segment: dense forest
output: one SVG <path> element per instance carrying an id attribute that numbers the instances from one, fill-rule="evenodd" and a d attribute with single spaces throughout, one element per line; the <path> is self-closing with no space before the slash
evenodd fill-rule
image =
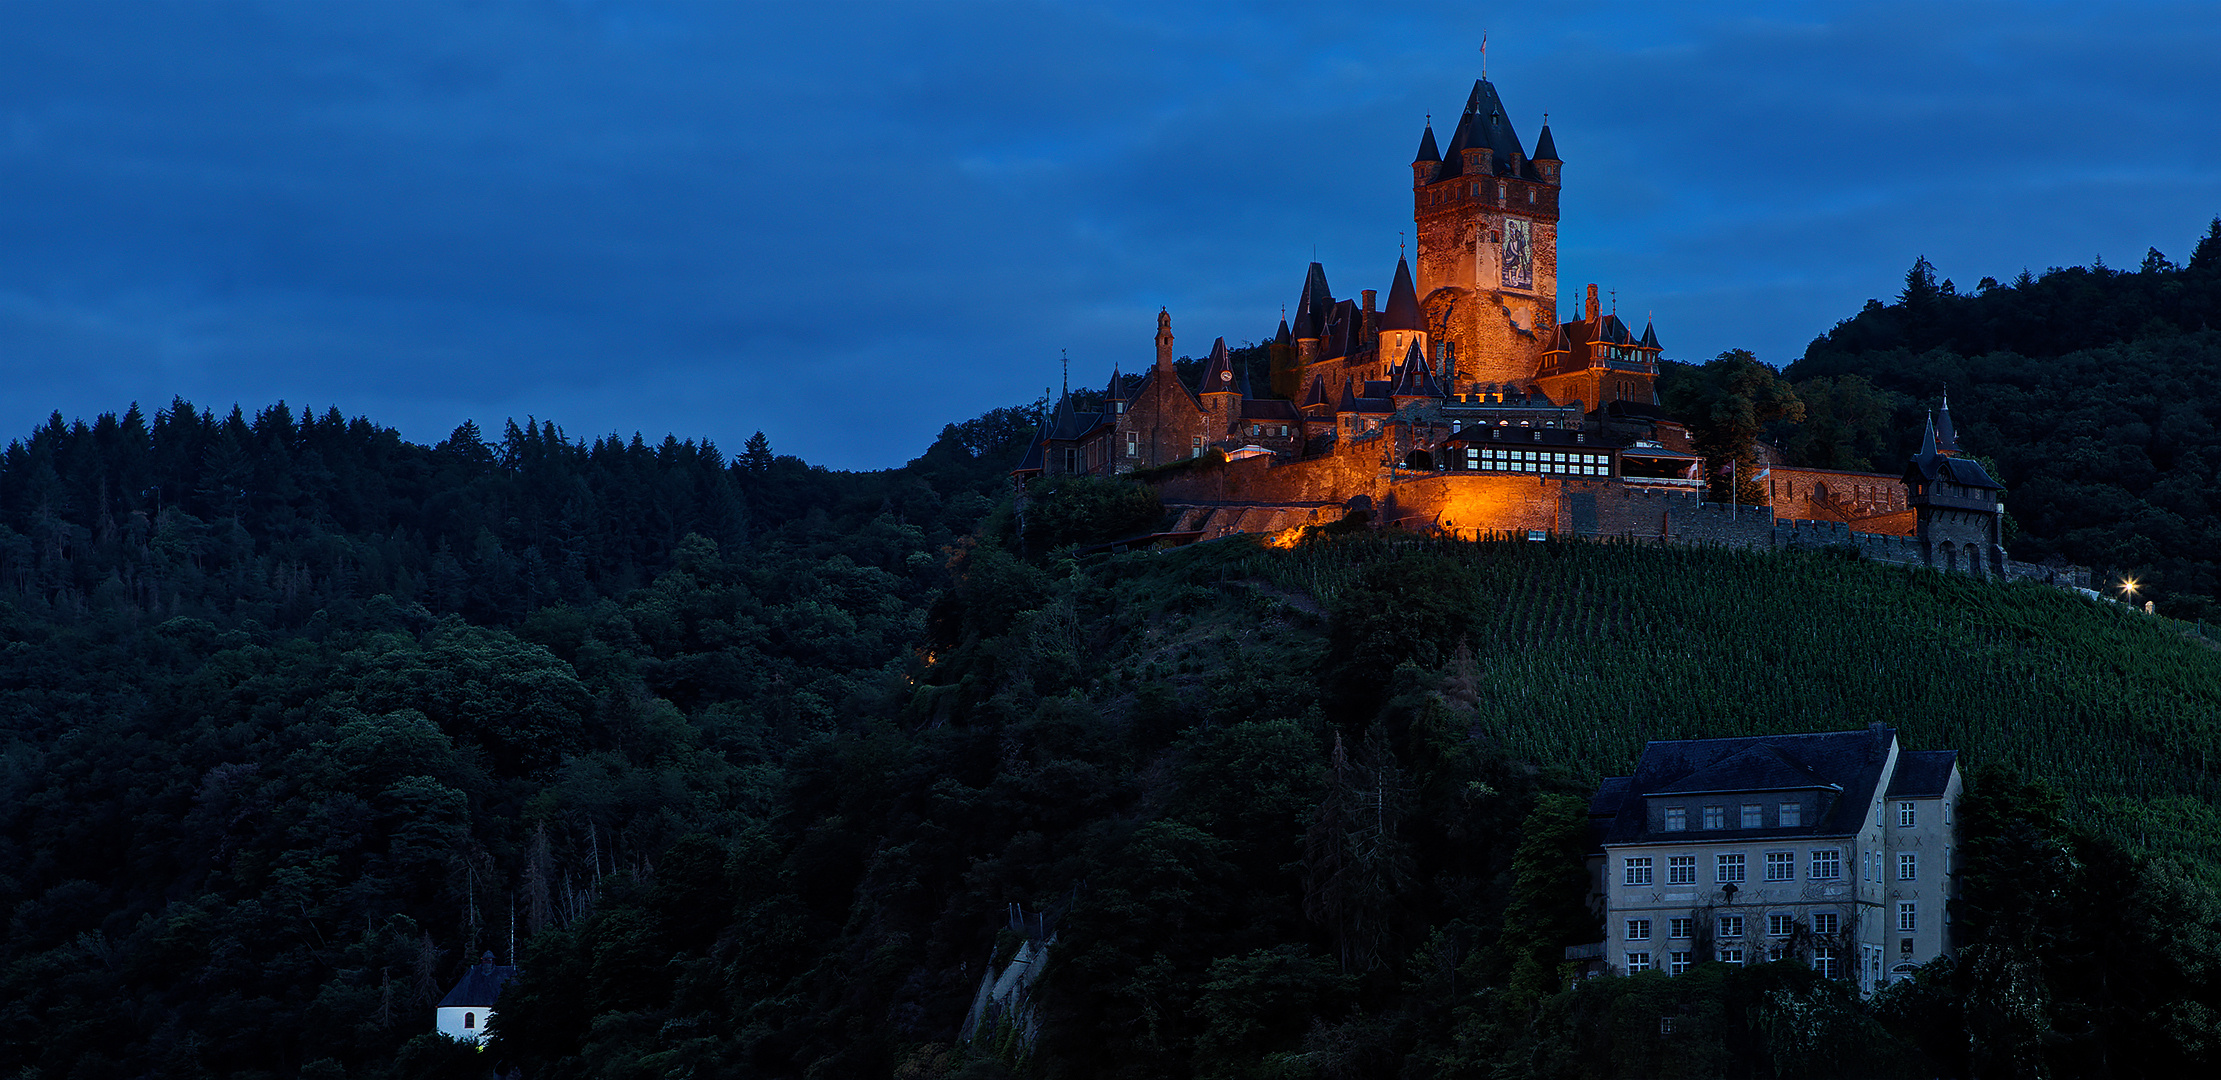
<path id="1" fill-rule="evenodd" d="M 2174 620 L 2033 585 L 2008 587 L 1828 554 L 1769 555 L 1612 544 L 1464 543 L 1329 529 L 1286 549 L 1238 538 L 1179 550 L 1079 557 L 1073 546 L 1147 530 L 1163 516 L 1148 490 L 1112 480 L 1036 484 L 1018 514 L 1007 477 L 1043 403 L 951 425 L 917 461 L 875 474 L 818 470 L 755 439 L 732 459 L 701 442 L 570 438 L 543 421 L 418 446 L 362 417 L 170 407 L 43 424 L 0 456 L 0 1075 L 29 1078 L 575 1076 L 1065 1077 L 2176 1076 L 2221 1064 L 2221 663 L 2191 585 L 2214 551 L 2164 531 L 2119 554 L 2148 512 L 2209 528 L 2173 494 L 2197 477 L 2220 342 L 2188 301 L 2221 263 L 2221 228 L 2184 269 L 2068 270 L 1964 295 L 1917 265 L 1903 297 L 1842 324 L 1772 388 L 1752 383 L 1738 358 L 1680 371 L 1682 405 L 1765 399 L 1738 418 L 1812 462 L 1889 469 L 1934 380 L 1949 379 L 1963 440 L 2009 477 L 2023 545 L 2155 576 Z M 1562 949 L 1599 936 L 1583 904 L 1586 795 L 1654 738 L 1861 727 L 1882 722 L 1913 748 L 1958 747 L 1969 770 L 1955 955 L 1869 1001 L 1793 962 L 1562 983 Z M 1037 988 L 1038 1037 L 1017 1023 L 957 1037 L 984 970 L 1019 946 L 1013 909 L 1057 933 Z M 482 1052 L 430 1034 L 432 1004 L 483 950 L 520 965 Z M 2109 311 L 2125 339 L 1975 333 L 2072 303 Z M 2019 411 L 2088 408 L 2073 455 L 2018 441 Z M 2135 361 L 2183 382 L 2078 397 L 2076 371 L 2126 381 Z"/>

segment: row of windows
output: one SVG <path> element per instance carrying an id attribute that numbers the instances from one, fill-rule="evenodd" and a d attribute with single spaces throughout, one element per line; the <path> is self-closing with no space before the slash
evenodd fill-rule
<path id="1" fill-rule="evenodd" d="M 1252 424 L 1250 433 L 1251 437 L 1287 437 L 1289 433 L 1289 425 L 1276 425 Z"/>
<path id="2" fill-rule="evenodd" d="M 1816 881 L 1840 880 L 1843 876 L 1842 851 L 1837 847 L 1810 850 L 1809 879 Z M 1742 853 L 1715 853 L 1712 879 L 1714 884 L 1743 884 L 1747 879 L 1746 855 Z M 1796 880 L 1797 853 L 1793 851 L 1765 852 L 1764 881 L 1783 882 Z M 1694 885 L 1698 883 L 1698 856 L 1689 855 L 1666 857 L 1666 885 Z M 1653 856 L 1630 856 L 1623 859 L 1623 885 L 1646 886 L 1655 884 Z M 1898 853 L 1897 881 L 1914 881 L 1918 880 L 1918 857 L 1916 853 Z M 1868 864 L 1871 879 L 1880 880 L 1880 853 L 1870 853 Z"/>
<path id="3" fill-rule="evenodd" d="M 1814 948 L 1810 965 L 1825 978 L 1839 978 L 1840 963 L 1836 947 L 1824 946 Z M 1686 973 L 1693 964 L 1694 955 L 1692 950 L 1668 951 L 1665 969 L 1669 975 L 1679 976 Z M 1625 954 L 1626 970 L 1631 974 L 1652 970 L 1652 953 L 1645 951 L 1630 951 Z M 1745 950 L 1739 947 L 1722 947 L 1715 951 L 1718 962 L 1738 965 L 1745 964 Z M 1782 947 L 1769 947 L 1764 952 L 1766 961 L 1781 961 L 1787 954 Z M 1661 1030 L 1671 1031 L 1669 1026 Z"/>
<path id="4" fill-rule="evenodd" d="M 1475 470 L 1604 476 L 1611 475 L 1609 460 L 1607 455 L 1541 451 L 1468 448 L 1466 452 L 1466 468 Z"/>
<path id="5" fill-rule="evenodd" d="M 1716 923 L 1716 936 L 1723 941 L 1739 940 L 1746 935 L 1746 917 L 1738 915 L 1719 916 Z M 1795 931 L 1795 917 L 1788 913 L 1771 913 L 1765 917 L 1766 937 L 1788 937 Z M 1811 931 L 1819 935 L 1833 935 L 1841 930 L 1841 915 L 1834 912 L 1814 912 L 1809 915 Z M 1653 919 L 1632 917 L 1625 922 L 1625 941 L 1649 941 L 1653 932 Z M 1669 937 L 1675 941 L 1694 937 L 1695 921 L 1694 917 L 1675 917 L 1668 920 Z M 1916 903 L 1899 903 L 1899 930 L 1910 933 L 1918 928 Z"/>
<path id="6" fill-rule="evenodd" d="M 1744 829 L 1764 828 L 1764 807 L 1760 804 L 1741 804 L 1738 827 Z M 1664 832 L 1688 831 L 1689 816 L 1687 807 L 1667 807 L 1664 811 Z M 1701 810 L 1701 828 L 1708 830 L 1725 830 L 1727 806 L 1703 806 Z M 1796 802 L 1782 802 L 1777 809 L 1777 825 L 1784 828 L 1801 826 L 1802 806 Z"/>

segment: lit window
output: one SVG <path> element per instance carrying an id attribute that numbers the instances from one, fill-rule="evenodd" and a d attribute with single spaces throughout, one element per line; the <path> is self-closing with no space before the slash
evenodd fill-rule
<path id="1" fill-rule="evenodd" d="M 1766 881 L 1790 881 L 1795 880 L 1794 868 L 1795 864 L 1794 852 L 1769 852 L 1766 856 Z"/>
<path id="2" fill-rule="evenodd" d="M 1723 947 L 1718 950 L 1718 959 L 1723 963 L 1741 966 L 1744 962 L 1744 950 L 1740 947 Z"/>
<path id="3" fill-rule="evenodd" d="M 1917 880 L 1917 853 L 1900 853 L 1898 857 L 1898 879 L 1902 881 L 1912 881 Z"/>
<path id="4" fill-rule="evenodd" d="M 1651 966 L 1650 952 L 1630 952 L 1626 954 L 1628 972 L 1632 974 L 1649 970 Z"/>
<path id="5" fill-rule="evenodd" d="M 1818 935 L 1831 935 L 1837 933 L 1840 926 L 1840 916 L 1834 913 L 1824 912 L 1816 912 L 1811 917 L 1811 924 L 1813 932 Z"/>
<path id="6" fill-rule="evenodd" d="M 1687 826 L 1687 813 L 1685 808 L 1673 807 L 1666 809 L 1664 813 L 1664 830 L 1670 832 L 1684 831 Z"/>
<path id="7" fill-rule="evenodd" d="M 1648 857 L 1628 857 L 1624 864 L 1624 884 L 1631 886 L 1652 884 L 1652 859 Z"/>
<path id="8" fill-rule="evenodd" d="M 1671 1016 L 1661 1016 L 1660 1021 L 1660 1035 L 1672 1035 L 1675 1031 L 1675 1017 Z"/>
<path id="9" fill-rule="evenodd" d="M 1908 933 L 1917 931 L 1917 915 L 1916 904 L 1912 902 L 1899 902 L 1898 907 L 1898 925 L 1899 931 Z"/>
<path id="10" fill-rule="evenodd" d="M 1793 917 L 1788 914 L 1776 913 L 1768 916 L 1768 927 L 1767 932 L 1769 936 L 1780 937 L 1787 937 L 1793 932 L 1794 924 Z"/>
<path id="11" fill-rule="evenodd" d="M 1900 827 L 1915 827 L 1917 820 L 1916 804 L 1909 801 L 1898 803 L 1898 823 Z"/>
<path id="12" fill-rule="evenodd" d="M 1801 825 L 1801 805 L 1793 802 L 1786 802 L 1779 805 L 1779 823 L 1781 827 L 1797 827 Z"/>
<path id="13" fill-rule="evenodd" d="M 1842 854 L 1840 849 L 1828 848 L 1826 849 L 1814 849 L 1811 853 L 1811 879 L 1820 881 L 1835 880 L 1842 876 Z"/>
<path id="14" fill-rule="evenodd" d="M 1671 951 L 1669 955 L 1669 974 L 1677 976 L 1686 973 L 1691 965 L 1692 951 Z"/>
<path id="15" fill-rule="evenodd" d="M 1762 807 L 1757 804 L 1746 804 L 1741 807 L 1741 827 L 1745 829 L 1757 829 L 1763 827 L 1763 820 Z"/>
<path id="16" fill-rule="evenodd" d="M 1129 458 L 1138 457 L 1138 433 L 1134 432 L 1128 432 L 1126 436 L 1126 454 Z"/>
<path id="17" fill-rule="evenodd" d="M 1741 853 L 1716 855 L 1715 879 L 1717 884 L 1742 883 L 1745 879 L 1745 855 Z"/>
<path id="18" fill-rule="evenodd" d="M 1626 925 L 1626 939 L 1630 941 L 1648 940 L 1651 935 L 1651 920 L 1645 919 L 1628 919 Z"/>
<path id="19" fill-rule="evenodd" d="M 1677 940 L 1683 940 L 1691 938 L 1693 934 L 1693 918 L 1685 917 L 1679 917 L 1670 919 L 1670 937 Z"/>
<path id="20" fill-rule="evenodd" d="M 1708 806 L 1703 809 L 1703 827 L 1707 830 L 1716 830 L 1725 828 L 1724 821 L 1724 807 L 1714 806 Z"/>
<path id="21" fill-rule="evenodd" d="M 1696 884 L 1696 856 L 1669 856 L 1669 884 Z"/>
<path id="22" fill-rule="evenodd" d="M 1740 916 L 1722 916 L 1718 922 L 1718 938 L 1725 940 L 1741 939 L 1744 935 L 1744 918 Z"/>

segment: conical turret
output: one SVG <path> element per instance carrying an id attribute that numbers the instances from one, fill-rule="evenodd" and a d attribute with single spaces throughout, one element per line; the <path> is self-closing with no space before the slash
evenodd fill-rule
<path id="1" fill-rule="evenodd" d="M 1407 260 L 1400 255 L 1388 300 L 1378 325 L 1379 330 L 1423 331 L 1424 324 L 1411 272 Z"/>

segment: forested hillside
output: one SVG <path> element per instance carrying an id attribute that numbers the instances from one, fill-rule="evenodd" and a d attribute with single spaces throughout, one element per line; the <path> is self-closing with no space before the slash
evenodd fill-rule
<path id="1" fill-rule="evenodd" d="M 476 1076 L 507 1062 L 534 1076 L 1462 1076 L 2179 1075 L 2215 1064 L 2221 654 L 2183 625 L 2033 586 L 2010 588 L 1828 556 L 1323 535 L 1289 550 L 1240 541 L 1076 561 L 1067 548 L 1148 512 L 1115 483 L 1037 488 L 1022 533 L 1002 494 L 1031 413 L 1008 409 L 951 429 L 916 463 L 880 474 L 825 473 L 757 444 L 731 462 L 700 443 L 567 440 L 546 424 L 416 446 L 362 419 L 211 416 L 178 403 L 160 414 L 45 426 L 0 461 L 0 1073 L 28 1076 Z M 1984 854 L 1956 922 L 1974 948 L 1870 1005 L 1792 963 L 1594 982 L 1560 993 L 1557 957 L 1597 933 L 1580 905 L 1581 804 L 1596 777 L 1628 768 L 1644 738 L 1861 726 L 1890 723 L 1911 747 L 1959 746 L 1978 770 L 1961 843 Z M 954 1037 L 1013 903 L 1061 916 L 1032 1050 L 999 1031 L 967 1048 Z M 430 1037 L 431 1004 L 479 950 L 512 951 L 522 966 L 484 1055 Z"/>
<path id="2" fill-rule="evenodd" d="M 2182 266 L 2151 249 L 2134 270 L 2114 269 L 2101 261 L 1960 287 L 1921 259 L 1893 304 L 1876 301 L 1820 338 L 1785 372 L 1808 412 L 1803 424 L 1776 424 L 1775 432 L 1800 463 L 1839 468 L 1900 470 L 1921 430 L 1921 411 L 1936 405 L 1947 387 L 1961 447 L 1994 462 L 2019 529 L 2011 545 L 2015 557 L 2037 562 L 2054 556 L 2139 580 L 2161 608 L 2185 618 L 2221 618 L 2221 503 L 2212 496 L 2221 459 L 2221 220 L 2215 222 Z"/>

